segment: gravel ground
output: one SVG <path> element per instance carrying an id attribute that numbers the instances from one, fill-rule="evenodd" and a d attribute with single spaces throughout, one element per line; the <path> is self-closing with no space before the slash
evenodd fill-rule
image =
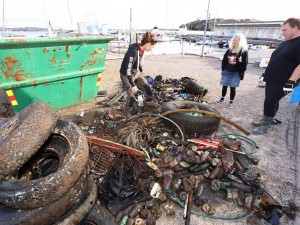
<path id="1" fill-rule="evenodd" d="M 145 60 L 145 74 L 154 77 L 157 75 L 162 75 L 164 79 L 169 78 L 179 78 L 186 76 L 196 79 L 202 85 L 208 89 L 208 93 L 204 98 L 210 105 L 214 107 L 225 117 L 231 120 L 250 132 L 253 128 L 250 121 L 262 115 L 264 95 L 264 88 L 257 87 L 258 79 L 264 70 L 253 64 L 262 57 L 269 57 L 272 51 L 271 49 L 263 52 L 249 52 L 250 63 L 246 72 L 245 77 L 237 91 L 233 109 L 226 108 L 229 101 L 229 92 L 227 95 L 224 104 L 215 104 L 214 102 L 220 98 L 221 92 L 221 85 L 219 84 L 221 71 L 221 59 L 223 52 L 213 53 L 204 57 L 200 57 L 196 55 L 182 55 L 178 54 L 170 55 L 155 55 L 147 56 Z M 262 181 L 261 185 L 279 202 L 284 205 L 294 201 L 296 194 L 299 189 L 296 184 L 296 150 L 298 146 L 293 145 L 292 140 L 300 137 L 293 135 L 291 131 L 290 127 L 294 126 L 292 112 L 295 112 L 297 105 L 292 105 L 288 104 L 289 98 L 287 95 L 280 103 L 280 107 L 277 118 L 284 123 L 275 125 L 270 128 L 268 133 L 260 136 L 250 135 L 249 138 L 256 142 L 259 146 L 255 155 L 261 159 L 256 169 L 262 176 Z M 120 85 L 119 70 L 122 58 L 115 55 L 110 57 L 115 59 L 106 60 L 106 70 L 103 74 L 100 90 L 107 90 L 110 97 L 120 90 Z M 191 220 L 191 225 L 202 224 L 264 224 L 262 221 L 254 220 L 250 217 L 239 220 L 230 221 L 209 219 L 199 216 L 192 215 Z M 94 103 L 108 99 L 104 97 L 93 100 L 88 103 L 58 111 L 59 115 L 63 117 L 74 114 L 82 110 L 88 110 L 100 107 Z M 235 216 L 244 213 L 232 203 L 220 201 L 216 206 L 217 216 Z M 175 216 L 171 217 L 163 217 L 157 221 L 157 224 L 170 225 L 175 225 L 184 224 L 183 215 L 183 209 L 178 207 Z M 219 135 L 231 133 L 245 135 L 234 127 L 222 121 L 216 134 Z M 291 225 L 296 223 L 284 215 L 281 219 L 281 224 Z"/>

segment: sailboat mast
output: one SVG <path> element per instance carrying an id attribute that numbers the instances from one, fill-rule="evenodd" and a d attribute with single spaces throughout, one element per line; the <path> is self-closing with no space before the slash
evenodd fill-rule
<path id="1" fill-rule="evenodd" d="M 5 0 L 3 0 L 3 20 L 2 33 L 2 37 L 4 37 L 5 23 L 5 13 L 4 15 L 5 12 L 4 7 L 5 9 L 4 4 L 5 6 Z"/>
<path id="2" fill-rule="evenodd" d="M 42 0 L 42 3 L 45 17 L 47 25 L 48 30 L 49 30 L 49 26 L 50 20 L 48 18 L 46 11 L 45 3 L 44 0 Z"/>
<path id="3" fill-rule="evenodd" d="M 72 28 L 73 28 L 73 25 L 72 18 L 69 5 L 69 1 L 67 0 L 67 4 L 69 15 Z"/>
<path id="4" fill-rule="evenodd" d="M 53 35 L 53 30 L 50 20 L 47 15 L 46 10 L 45 4 L 44 0 L 42 0 L 43 7 L 45 16 L 47 23 L 47 25 L 49 36 L 50 37 L 54 36 Z"/>
<path id="5" fill-rule="evenodd" d="M 130 27 L 129 30 L 130 28 L 129 37 L 129 44 L 133 43 L 131 42 L 132 36 L 132 8 L 130 8 L 130 25 L 129 23 Z"/>
<path id="6" fill-rule="evenodd" d="M 206 19 L 204 32 L 203 39 L 202 48 L 201 57 L 205 56 L 204 55 L 204 49 L 206 37 L 206 33 L 208 20 L 209 15 L 210 1 L 211 0 L 208 0 L 208 5 Z"/>
<path id="7" fill-rule="evenodd" d="M 165 33 L 167 34 L 168 20 L 168 0 L 167 1 L 166 10 L 167 8 L 166 13 L 166 24 Z"/>

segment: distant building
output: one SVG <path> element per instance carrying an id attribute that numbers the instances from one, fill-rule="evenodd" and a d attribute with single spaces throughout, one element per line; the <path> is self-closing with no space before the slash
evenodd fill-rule
<path id="1" fill-rule="evenodd" d="M 178 31 L 178 29 L 173 29 L 159 28 L 155 27 L 152 29 L 152 33 L 156 34 L 157 35 L 165 35 L 163 34 L 171 35 L 175 35 Z"/>
<path id="2" fill-rule="evenodd" d="M 279 39 L 283 39 L 282 35 L 281 34 L 281 26 L 284 21 L 278 21 L 256 22 L 244 22 L 240 23 L 237 19 L 235 23 L 222 23 L 216 24 L 214 31 L 214 35 L 217 36 L 231 37 L 232 36 L 236 33 L 243 33 L 246 37 L 255 38 L 260 38 Z"/>

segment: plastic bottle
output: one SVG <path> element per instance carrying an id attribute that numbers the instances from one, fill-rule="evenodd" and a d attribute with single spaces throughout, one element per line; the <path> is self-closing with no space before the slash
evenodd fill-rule
<path id="1" fill-rule="evenodd" d="M 125 215 L 124 215 L 119 223 L 119 225 L 126 225 L 128 218 L 129 218 L 127 214 Z"/>
<path id="2" fill-rule="evenodd" d="M 172 180 L 174 175 L 174 171 L 172 170 L 167 170 L 163 172 L 163 176 L 164 176 L 162 188 L 164 190 L 169 190 L 171 185 Z"/>
<path id="3" fill-rule="evenodd" d="M 135 202 L 128 214 L 128 216 L 132 218 L 136 217 L 141 210 L 144 206 L 144 205 L 145 204 L 141 203 L 136 202 L 136 204 Z"/>
<path id="4" fill-rule="evenodd" d="M 261 196 L 256 196 L 252 202 L 252 209 L 256 212 L 260 212 L 262 208 L 261 207 Z"/>
<path id="5" fill-rule="evenodd" d="M 182 183 L 182 179 L 179 178 L 172 181 L 172 189 L 176 191 L 177 190 L 178 190 Z"/>
<path id="6" fill-rule="evenodd" d="M 183 178 L 183 185 L 184 189 L 186 192 L 190 192 L 193 188 L 193 184 L 191 180 L 187 178 Z"/>
<path id="7" fill-rule="evenodd" d="M 251 211 L 252 205 L 251 207 L 253 198 L 252 194 L 247 194 L 245 198 L 244 208 L 243 206 L 243 208 L 247 211 Z"/>
<path id="8" fill-rule="evenodd" d="M 214 167 L 213 168 L 210 173 L 209 178 L 213 180 L 214 179 L 215 179 L 221 174 L 222 170 L 222 168 L 220 164 Z"/>
<path id="9" fill-rule="evenodd" d="M 200 162 L 201 163 L 205 162 L 208 158 L 209 154 L 210 154 L 209 151 L 206 151 L 201 155 Z"/>

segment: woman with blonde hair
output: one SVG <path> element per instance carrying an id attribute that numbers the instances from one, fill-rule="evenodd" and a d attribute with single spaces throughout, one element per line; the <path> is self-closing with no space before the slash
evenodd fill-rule
<path id="1" fill-rule="evenodd" d="M 230 87 L 230 101 L 228 107 L 233 109 L 233 101 L 235 97 L 236 93 L 236 87 L 239 87 L 240 83 L 240 80 L 243 80 L 245 71 L 246 71 L 248 62 L 248 47 L 246 39 L 243 34 L 235 34 L 232 38 L 229 43 L 229 49 L 225 53 L 223 57 L 222 64 L 221 69 L 222 67 L 222 76 L 220 84 L 223 85 L 222 90 L 222 95 L 220 99 L 216 103 L 224 103 L 224 100 L 227 93 L 227 88 Z"/>

